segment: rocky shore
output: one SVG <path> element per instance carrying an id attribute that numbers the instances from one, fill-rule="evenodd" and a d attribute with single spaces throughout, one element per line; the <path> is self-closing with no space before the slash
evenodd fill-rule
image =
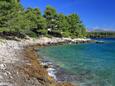
<path id="1" fill-rule="evenodd" d="M 48 73 L 45 68 L 41 64 L 37 55 L 35 51 L 35 48 L 39 47 L 39 46 L 55 44 L 60 43 L 65 43 L 63 42 L 70 43 L 77 43 L 81 42 L 82 43 L 87 42 L 91 42 L 91 40 L 89 39 L 79 39 L 61 38 L 49 38 L 43 37 L 38 39 L 34 39 L 28 38 L 30 39 L 22 39 L 18 41 L 10 40 L 0 39 L 0 86 L 73 86 L 69 83 L 59 83 L 55 81 L 52 77 L 48 75 Z"/>

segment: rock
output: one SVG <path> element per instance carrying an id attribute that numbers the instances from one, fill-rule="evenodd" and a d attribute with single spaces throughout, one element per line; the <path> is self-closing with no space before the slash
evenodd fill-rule
<path id="1" fill-rule="evenodd" d="M 63 38 L 59 38 L 51 37 L 53 38 L 42 37 L 38 39 L 34 39 L 29 37 L 29 39 L 27 36 L 27 39 L 20 39 L 14 38 L 18 40 L 9 40 L 1 39 L 0 44 L 0 86 L 56 86 L 57 83 L 54 81 L 49 81 L 45 80 L 43 83 L 43 84 L 39 81 L 37 80 L 39 74 L 39 77 L 41 72 L 42 67 L 39 63 L 35 62 L 34 65 L 34 70 L 33 72 L 33 64 L 31 64 L 32 60 L 34 63 L 34 60 L 39 61 L 35 59 L 33 55 L 33 58 L 27 58 L 24 52 L 26 52 L 23 50 L 29 46 L 34 45 L 44 46 L 51 45 L 63 44 L 64 43 L 83 42 L 83 43 L 91 40 L 89 39 L 84 39 L 78 38 L 80 39 Z M 46 70 L 52 66 L 49 64 L 45 65 L 43 65 Z M 32 74 L 31 74 L 31 78 L 29 74 L 30 73 L 33 73 L 35 70 L 36 73 L 34 74 L 33 75 L 35 77 L 32 77 Z M 64 85 L 58 85 L 61 86 L 73 86 L 71 85 L 67 85 L 62 84 Z M 43 74 L 47 75 L 47 71 L 44 71 L 46 72 L 41 74 Z M 40 68 L 37 68 L 38 66 L 35 65 L 39 65 L 39 67 Z M 23 66 L 25 70 L 26 69 L 24 72 L 23 68 Z M 35 51 L 34 49 L 31 51 Z M 38 69 L 40 70 L 39 71 L 36 70 Z M 50 68 L 49 71 L 51 72 Z M 30 67 L 30 69 L 27 68 Z M 53 85 L 50 84 L 53 83 Z M 37 73 L 38 71 L 39 73 Z M 47 85 L 44 85 L 45 84 Z"/>

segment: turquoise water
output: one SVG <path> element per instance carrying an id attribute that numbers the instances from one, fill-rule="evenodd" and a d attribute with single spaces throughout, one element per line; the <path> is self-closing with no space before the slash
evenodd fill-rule
<path id="1" fill-rule="evenodd" d="M 52 46 L 39 49 L 39 51 L 40 55 L 49 59 L 54 63 L 60 66 L 60 68 L 64 69 L 67 74 L 68 74 L 67 77 L 66 76 L 66 74 L 63 74 L 62 74 L 62 78 L 65 77 L 68 78 L 67 80 L 72 82 L 80 84 L 80 86 L 115 86 L 115 39 L 100 39 L 105 41 L 105 43 L 103 44 L 98 44 L 94 43 L 88 44 L 78 44 L 64 45 Z M 70 77 L 71 77 L 73 78 L 70 79 Z M 65 72 L 61 72 L 63 73 Z M 60 76 L 61 78 L 61 75 Z"/>

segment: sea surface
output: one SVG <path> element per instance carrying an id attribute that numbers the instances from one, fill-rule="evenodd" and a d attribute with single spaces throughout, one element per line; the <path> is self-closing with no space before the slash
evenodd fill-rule
<path id="1" fill-rule="evenodd" d="M 74 44 L 64 45 L 52 46 L 41 48 L 38 51 L 40 56 L 44 58 L 46 61 L 51 62 L 55 65 L 52 67 L 56 70 L 54 72 L 56 76 L 56 79 L 59 81 L 66 81 L 71 82 L 74 84 L 80 84 L 77 86 L 115 86 L 115 39 L 111 38 L 107 38 L 109 39 L 95 39 L 98 40 L 106 42 L 102 44 L 91 43 L 83 44 Z"/>

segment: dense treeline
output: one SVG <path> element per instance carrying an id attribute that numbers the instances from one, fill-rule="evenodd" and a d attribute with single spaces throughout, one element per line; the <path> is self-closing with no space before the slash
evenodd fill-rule
<path id="1" fill-rule="evenodd" d="M 87 37 L 94 38 L 115 38 L 115 32 L 88 32 L 87 35 Z"/>
<path id="2" fill-rule="evenodd" d="M 29 8 L 25 10 L 21 4 L 20 5 L 19 0 L 0 0 L 0 33 L 20 33 L 24 35 L 28 35 L 32 37 L 42 36 L 42 35 L 46 36 L 50 36 L 67 37 L 73 37 L 71 38 L 80 37 L 85 37 L 86 35 L 86 29 L 82 22 L 77 14 L 71 14 L 67 16 L 66 15 L 57 13 L 55 9 L 53 7 L 49 6 L 47 6 L 45 12 L 44 10 L 44 14 L 41 14 L 40 10 L 37 8 Z"/>

